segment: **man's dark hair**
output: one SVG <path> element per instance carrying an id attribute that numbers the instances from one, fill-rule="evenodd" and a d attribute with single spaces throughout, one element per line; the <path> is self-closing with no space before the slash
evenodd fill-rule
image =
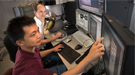
<path id="1" fill-rule="evenodd" d="M 23 27 L 28 26 L 32 26 L 30 25 L 36 24 L 34 19 L 31 17 L 25 15 L 21 17 L 18 17 L 14 18 L 9 21 L 9 24 L 7 28 L 7 34 L 10 38 L 13 43 L 16 44 L 16 41 L 19 40 L 24 39 L 25 31 L 24 33 Z"/>
<path id="2" fill-rule="evenodd" d="M 35 4 L 34 9 L 36 12 L 37 10 L 37 6 L 41 4 L 41 5 L 45 6 L 43 4 L 39 3 L 37 4 Z"/>

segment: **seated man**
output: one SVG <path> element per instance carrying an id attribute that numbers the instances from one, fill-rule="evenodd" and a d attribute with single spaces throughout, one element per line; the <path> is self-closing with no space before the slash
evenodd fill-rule
<path id="1" fill-rule="evenodd" d="M 61 75 L 59 74 L 66 75 L 78 75 L 82 73 L 88 65 L 89 64 L 93 61 L 94 61 L 102 55 L 104 54 L 104 47 L 100 42 L 100 44 L 98 43 L 104 39 L 102 38 L 101 38 L 94 43 L 90 50 L 90 51 L 86 57 L 75 67 L 70 70 L 69 70 L 65 72 L 66 69 L 64 65 L 59 65 L 52 67 L 48 69 L 44 69 L 43 66 L 43 64 L 41 60 L 41 57 L 43 57 L 47 55 L 52 52 L 56 52 L 62 50 L 59 48 L 64 48 L 63 45 L 59 44 L 59 45 L 49 50 L 39 51 L 40 50 L 36 47 L 42 44 L 41 39 L 41 35 L 39 31 L 39 29 L 35 22 L 33 18 L 26 16 L 21 16 L 23 17 L 18 17 L 13 19 L 9 21 L 9 24 L 7 29 L 7 33 L 11 40 L 18 45 L 18 50 L 16 56 L 16 60 L 13 69 L 13 75 L 58 75 L 56 74 Z"/>
<path id="2" fill-rule="evenodd" d="M 45 19 L 46 15 L 46 9 L 44 5 L 42 4 L 36 4 L 34 8 L 34 12 L 35 16 L 34 19 L 36 23 L 36 24 L 39 28 L 39 29 L 41 36 L 42 41 L 45 37 L 44 36 L 44 29 L 48 28 L 47 27 Z M 46 50 L 54 47 L 52 45 L 50 42 L 53 41 L 58 38 L 61 37 L 62 33 L 61 34 L 60 32 L 55 35 L 57 36 L 47 39 L 46 38 L 43 42 L 44 44 L 37 47 L 41 50 L 40 51 Z M 55 52 L 53 52 L 47 55 L 47 56 L 42 59 L 45 60 L 52 60 L 57 62 L 58 65 L 60 59 L 57 53 Z M 45 45 L 46 43 L 46 47 Z"/>

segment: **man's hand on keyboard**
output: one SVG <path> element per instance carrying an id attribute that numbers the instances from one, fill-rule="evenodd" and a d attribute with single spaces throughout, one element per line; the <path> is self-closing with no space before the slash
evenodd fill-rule
<path id="1" fill-rule="evenodd" d="M 88 61 L 94 61 L 101 56 L 104 55 L 104 49 L 105 51 L 104 46 L 104 45 L 100 43 L 104 38 L 103 37 L 99 39 L 92 45 L 92 46 L 87 56 L 88 57 L 90 57 L 90 60 Z"/>
<path id="2" fill-rule="evenodd" d="M 63 48 L 65 47 L 61 44 L 60 44 L 53 48 L 53 51 L 56 52 L 61 51 L 62 47 Z"/>

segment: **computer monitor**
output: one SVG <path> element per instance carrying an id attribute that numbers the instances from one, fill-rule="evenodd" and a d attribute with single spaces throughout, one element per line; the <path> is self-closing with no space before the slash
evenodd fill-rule
<path id="1" fill-rule="evenodd" d="M 104 41 L 103 39 L 102 44 L 104 45 L 105 49 L 105 54 L 103 56 L 104 63 L 105 67 L 106 75 L 134 75 L 134 65 L 135 61 L 134 63 L 135 57 L 134 59 L 135 50 L 134 52 L 135 48 L 135 44 L 134 37 L 135 36 L 131 31 L 126 28 L 122 27 L 125 25 L 119 25 L 124 23 L 117 23 L 121 21 L 117 20 L 113 18 L 109 15 L 105 13 L 101 15 L 103 16 L 102 20 L 102 35 L 100 36 L 104 37 Z"/>
<path id="2" fill-rule="evenodd" d="M 102 0 L 79 0 L 79 8 L 93 13 L 101 16 L 104 10 L 104 2 L 106 1 Z"/>
<path id="3" fill-rule="evenodd" d="M 60 30 L 64 27 L 64 24 L 62 19 L 59 19 L 54 21 L 54 25 L 50 30 L 49 28 L 49 32 L 54 33 Z"/>
<path id="4" fill-rule="evenodd" d="M 76 24 L 76 15 L 75 17 L 76 12 L 75 14 L 77 7 L 78 9 L 77 4 L 77 2 L 75 1 L 70 1 L 72 2 L 68 2 L 64 4 L 64 16 L 63 17 L 69 24 L 74 25 Z"/>
<path id="5" fill-rule="evenodd" d="M 78 9 L 76 11 L 76 25 L 80 27 L 82 29 L 88 32 L 88 28 L 89 22 L 90 21 L 89 18 L 89 13 L 85 11 Z"/>
<path id="6" fill-rule="evenodd" d="M 89 27 L 89 31 L 88 29 L 90 37 L 95 41 L 100 38 L 101 38 L 101 25 L 102 19 L 99 17 L 95 15 L 91 14 L 90 13 L 90 17 L 89 21 L 90 19 Z"/>

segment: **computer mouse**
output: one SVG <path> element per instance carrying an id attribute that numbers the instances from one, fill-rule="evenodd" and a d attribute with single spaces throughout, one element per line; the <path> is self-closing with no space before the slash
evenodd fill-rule
<path id="1" fill-rule="evenodd" d="M 60 37 L 57 39 L 60 39 L 66 36 L 65 35 L 63 32 Z M 56 34 L 58 33 L 54 33 L 54 37 Z"/>
<path id="2" fill-rule="evenodd" d="M 78 50 L 82 48 L 82 47 L 79 43 L 75 48 L 75 50 Z"/>
<path id="3" fill-rule="evenodd" d="M 62 33 L 61 37 L 64 37 L 65 35 L 66 34 Z"/>
<path id="4" fill-rule="evenodd" d="M 62 33 L 61 37 L 57 38 L 59 39 L 63 38 L 65 35 L 66 34 Z"/>

